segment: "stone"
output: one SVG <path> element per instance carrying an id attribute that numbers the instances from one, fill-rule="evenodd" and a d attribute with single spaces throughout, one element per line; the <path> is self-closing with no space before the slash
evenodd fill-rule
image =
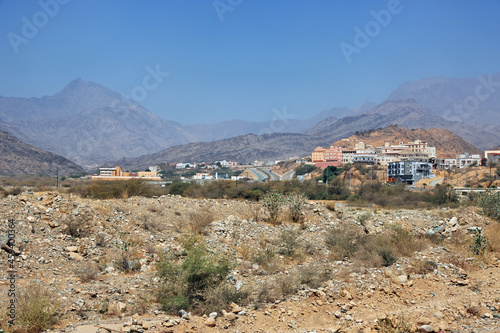
<path id="1" fill-rule="evenodd" d="M 434 328 L 430 325 L 422 325 L 417 328 L 417 332 L 427 333 L 434 332 Z"/>
<path id="2" fill-rule="evenodd" d="M 241 306 L 238 305 L 234 303 L 233 302 L 230 306 L 231 308 L 231 312 L 236 314 L 242 311 L 242 310 Z"/>
<path id="3" fill-rule="evenodd" d="M 70 259 L 74 260 L 81 261 L 85 258 L 79 254 L 74 252 L 70 252 L 69 255 Z"/>
<path id="4" fill-rule="evenodd" d="M 229 321 L 233 321 L 237 319 L 239 317 L 234 313 L 230 312 L 226 314 L 225 318 L 229 320 Z"/>
<path id="5" fill-rule="evenodd" d="M 213 312 L 209 314 L 209 317 L 216 319 L 218 315 L 218 313 L 217 312 Z"/>
<path id="6" fill-rule="evenodd" d="M 65 251 L 70 252 L 78 252 L 78 247 L 76 246 L 69 246 L 65 248 Z"/>
<path id="7" fill-rule="evenodd" d="M 216 326 L 216 322 L 214 318 L 210 317 L 208 317 L 205 322 L 205 325 L 209 327 L 214 327 Z"/>

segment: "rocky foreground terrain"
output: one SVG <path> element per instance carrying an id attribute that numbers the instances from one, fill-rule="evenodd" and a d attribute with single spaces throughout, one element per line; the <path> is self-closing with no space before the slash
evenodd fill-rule
<path id="1" fill-rule="evenodd" d="M 374 207 L 352 207 L 345 203 L 308 201 L 302 214 L 303 223 L 290 223 L 285 212 L 282 216 L 283 224 L 273 225 L 265 222 L 266 215 L 258 203 L 229 200 L 190 199 L 177 196 L 99 200 L 82 199 L 75 196 L 50 192 L 38 193 L 25 192 L 17 196 L 10 196 L 0 201 L 0 244 L 7 244 L 8 219 L 14 220 L 16 231 L 16 246 L 0 250 L 0 306 L 6 309 L 8 302 L 7 260 L 9 251 L 13 251 L 18 267 L 16 284 L 19 291 L 28 285 L 38 284 L 52 293 L 52 302 L 57 305 L 59 321 L 50 331 L 60 332 L 243 332 L 500 332 L 500 269 L 498 255 L 498 223 L 482 216 L 476 207 L 428 209 L 382 209 Z M 157 302 L 159 280 L 155 267 L 162 253 L 169 252 L 181 257 L 183 236 L 190 230 L 199 231 L 209 249 L 216 256 L 230 258 L 233 265 L 227 280 L 231 287 L 249 291 L 248 301 L 231 305 L 216 313 L 165 313 Z M 411 255 L 398 257 L 396 262 L 386 268 L 377 258 L 360 255 L 340 259 L 327 241 L 332 229 L 352 227 L 366 235 L 388 234 L 395 223 L 410 231 L 415 248 Z M 476 229 L 491 238 L 485 256 L 475 256 L 469 248 Z M 9 331 L 2 311 L 0 321 L 5 332 Z M 203 228 L 203 218 L 209 218 L 211 223 Z"/>

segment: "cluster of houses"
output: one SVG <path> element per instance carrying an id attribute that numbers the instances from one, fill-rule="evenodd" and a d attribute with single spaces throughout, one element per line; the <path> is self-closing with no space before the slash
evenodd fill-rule
<path id="1" fill-rule="evenodd" d="M 436 147 L 430 147 L 426 141 L 416 140 L 412 142 L 399 142 L 396 146 L 386 141 L 382 147 L 374 147 L 359 141 L 352 149 L 333 145 L 327 148 L 318 147 L 312 152 L 310 161 L 320 168 L 324 169 L 330 166 L 339 166 L 347 164 L 363 164 L 372 165 L 377 164 L 387 167 L 387 182 L 393 182 L 399 181 L 411 185 L 423 179 L 430 179 L 434 178 L 433 168 L 446 170 L 457 169 L 488 163 L 500 164 L 500 150 L 487 150 L 483 159 L 479 154 L 462 153 L 454 158 L 436 158 Z M 132 172 L 123 172 L 119 166 L 112 168 L 100 168 L 99 175 L 92 176 L 92 180 L 113 180 L 138 178 L 153 181 L 161 181 L 159 166 L 150 166 L 146 171 Z M 223 167 L 234 168 L 245 168 L 238 162 L 222 160 L 214 163 L 173 163 L 169 164 L 179 170 L 189 169 L 199 167 L 206 170 L 216 170 Z M 206 171 L 195 174 L 191 179 L 198 180 L 206 180 L 229 179 L 228 174 L 211 173 Z M 261 167 L 272 166 L 280 161 L 254 161 L 253 167 Z M 239 177 L 232 176 L 231 179 L 252 178 L 251 173 L 246 169 Z M 301 159 L 294 157 L 297 163 L 307 163 L 308 159 Z"/>
<path id="2" fill-rule="evenodd" d="M 323 169 L 329 166 L 339 166 L 343 164 L 366 164 L 371 165 L 376 164 L 387 166 L 387 182 L 393 182 L 398 181 L 412 185 L 422 179 L 430 179 L 434 178 L 433 168 L 447 170 L 459 168 L 458 169 L 479 165 L 487 161 L 494 163 L 500 163 L 500 151 L 486 151 L 484 160 L 479 154 L 470 154 L 468 153 L 460 154 L 455 158 L 436 158 L 436 148 L 429 146 L 426 141 L 418 140 L 411 142 L 400 142 L 396 145 L 392 145 L 390 142 L 385 142 L 383 147 L 376 147 L 360 142 L 353 148 L 344 148 L 337 146 L 330 146 L 329 148 L 317 147 L 311 155 L 312 162 L 319 168 Z"/>

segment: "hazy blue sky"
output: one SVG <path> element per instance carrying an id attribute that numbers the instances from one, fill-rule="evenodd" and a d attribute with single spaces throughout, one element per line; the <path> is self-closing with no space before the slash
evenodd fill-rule
<path id="1" fill-rule="evenodd" d="M 75 78 L 96 82 L 120 93 L 133 96 L 152 112 L 165 118 L 186 124 L 234 119 L 267 121 L 273 116 L 272 110 L 286 108 L 288 113 L 304 118 L 335 106 L 355 107 L 367 100 L 381 102 L 402 82 L 433 76 L 471 77 L 500 71 L 500 0 L 421 0 L 345 1 L 247 0 L 152 0 L 148 1 L 88 0 L 0 0 L 0 96 L 37 97 L 54 94 Z M 147 73 L 156 69 L 170 75 L 160 74 L 156 81 Z"/>

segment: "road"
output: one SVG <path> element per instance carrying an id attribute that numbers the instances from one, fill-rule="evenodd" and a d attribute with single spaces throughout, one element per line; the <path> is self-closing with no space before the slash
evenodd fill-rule
<path id="1" fill-rule="evenodd" d="M 281 180 L 285 181 L 287 180 L 291 180 L 293 179 L 295 175 L 295 171 L 293 170 L 290 171 L 281 176 Z"/>
<path id="2" fill-rule="evenodd" d="M 268 175 L 269 179 L 269 180 L 274 181 L 281 180 L 281 176 L 273 172 L 269 169 L 265 168 L 267 169 L 262 168 L 264 169 L 259 169 L 259 171 L 261 171 L 267 175 Z"/>
<path id="3" fill-rule="evenodd" d="M 260 170 L 253 168 L 249 169 L 247 169 L 251 172 L 257 177 L 257 181 L 263 181 L 270 177 L 265 173 Z"/>

